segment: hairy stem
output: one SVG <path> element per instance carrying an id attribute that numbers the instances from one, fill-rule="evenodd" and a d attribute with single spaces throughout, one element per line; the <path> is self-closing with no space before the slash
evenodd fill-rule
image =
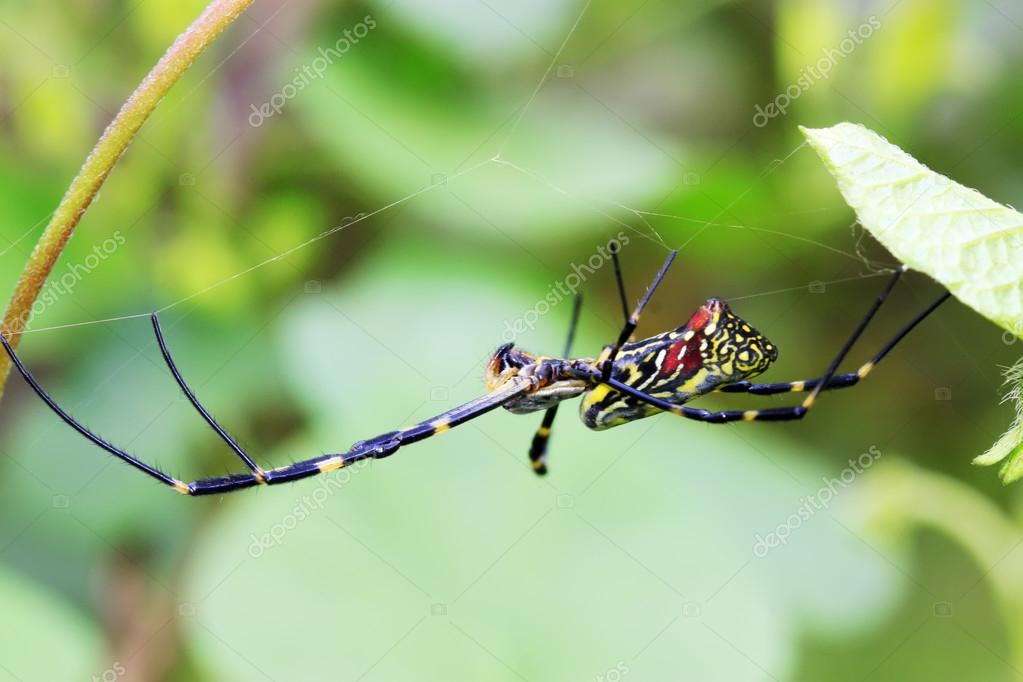
<path id="1" fill-rule="evenodd" d="M 180 35 L 132 94 L 106 129 L 71 184 L 34 249 L 21 275 L 0 327 L 12 344 L 16 346 L 31 317 L 33 306 L 55 264 L 82 217 L 112 169 L 149 116 L 173 85 L 217 36 L 251 4 L 253 0 L 212 0 L 199 17 Z M 9 358 L 0 352 L 0 398 L 11 368 Z"/>

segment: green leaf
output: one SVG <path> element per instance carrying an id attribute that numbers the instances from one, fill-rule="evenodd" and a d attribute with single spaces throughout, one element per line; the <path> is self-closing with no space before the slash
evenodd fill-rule
<path id="1" fill-rule="evenodd" d="M 963 302 L 1017 336 L 1023 336 L 1023 215 L 931 170 L 871 130 L 855 124 L 841 123 L 828 129 L 800 129 L 836 178 L 843 197 L 855 210 L 862 225 L 902 262 L 935 278 Z"/>
<path id="2" fill-rule="evenodd" d="M 984 454 L 974 459 L 973 463 L 977 465 L 991 465 L 1005 460 L 998 474 L 1006 485 L 1023 478 L 1023 357 L 1017 364 L 1006 372 L 1006 382 L 1012 387 L 1005 398 L 1005 402 L 1014 402 L 1016 407 L 1016 419 L 1008 431 Z"/>
<path id="3" fill-rule="evenodd" d="M 861 224 L 896 257 L 910 267 L 926 273 L 944 285 L 964 303 L 1016 336 L 1023 336 L 1023 214 L 936 173 L 876 133 L 860 125 L 842 123 L 827 129 L 800 129 L 836 179 L 843 197 L 855 210 Z M 1005 461 L 999 474 L 1006 485 L 1023 477 L 1023 398 L 1021 394 L 1023 360 L 1007 373 L 1007 381 L 1012 387 L 1005 399 L 1016 404 L 1017 417 L 1012 427 L 988 452 L 973 461 L 980 466 Z"/>

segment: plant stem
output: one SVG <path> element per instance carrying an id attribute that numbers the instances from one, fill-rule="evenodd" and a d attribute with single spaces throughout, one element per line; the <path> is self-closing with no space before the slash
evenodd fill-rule
<path id="1" fill-rule="evenodd" d="M 175 41 L 132 94 L 106 129 L 71 184 L 34 249 L 22 273 L 0 327 L 15 347 L 31 317 L 33 306 L 50 273 L 81 219 L 107 177 L 146 120 L 173 85 L 217 36 L 249 6 L 253 0 L 212 0 L 202 13 Z M 11 368 L 9 358 L 0 352 L 0 398 Z"/>

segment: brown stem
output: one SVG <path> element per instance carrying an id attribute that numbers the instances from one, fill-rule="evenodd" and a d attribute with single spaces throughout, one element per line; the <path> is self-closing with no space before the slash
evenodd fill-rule
<path id="1" fill-rule="evenodd" d="M 251 4 L 253 0 L 212 0 L 203 12 L 176 40 L 125 103 L 104 132 L 65 194 L 24 268 L 0 327 L 0 331 L 16 346 L 31 317 L 33 306 L 55 264 L 78 224 L 108 175 L 146 120 L 172 86 L 219 34 Z M 0 352 L 0 398 L 11 368 L 9 358 Z"/>

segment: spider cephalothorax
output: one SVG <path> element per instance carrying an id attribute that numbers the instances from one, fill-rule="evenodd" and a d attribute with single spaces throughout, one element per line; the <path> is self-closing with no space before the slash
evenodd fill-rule
<path id="1" fill-rule="evenodd" d="M 586 376 L 591 360 L 571 360 L 535 356 L 519 349 L 508 343 L 498 348 L 487 365 L 486 378 L 489 390 L 494 390 L 515 377 L 532 381 L 532 389 L 503 405 L 508 411 L 519 414 L 545 410 L 564 400 L 577 397 L 589 388 Z"/>

